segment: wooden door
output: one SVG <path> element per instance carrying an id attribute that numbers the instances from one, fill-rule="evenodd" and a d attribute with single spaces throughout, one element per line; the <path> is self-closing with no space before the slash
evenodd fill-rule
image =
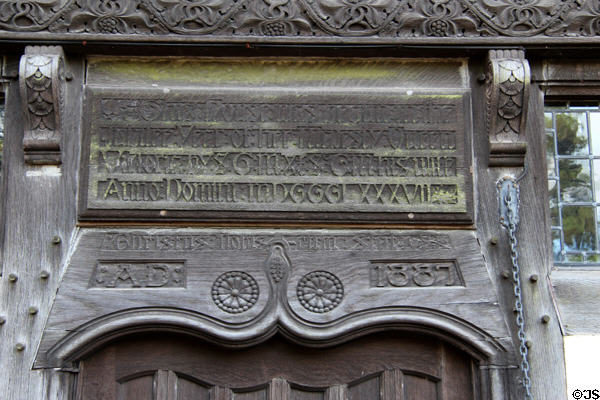
<path id="1" fill-rule="evenodd" d="M 227 349 L 208 344 L 191 338 L 160 334 L 130 337 L 114 342 L 81 362 L 78 396 L 79 400 L 332 400 L 453 400 L 478 398 L 474 392 L 474 363 L 471 358 L 454 348 L 436 339 L 387 332 L 368 336 L 333 347 L 323 348 L 309 348 L 292 343 L 281 337 L 275 337 L 260 345 L 244 349 Z"/>

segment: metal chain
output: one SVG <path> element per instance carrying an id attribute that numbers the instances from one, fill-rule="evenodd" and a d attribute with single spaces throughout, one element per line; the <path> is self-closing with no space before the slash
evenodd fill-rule
<path id="1" fill-rule="evenodd" d="M 522 298 L 522 286 L 521 286 L 518 245 L 516 234 L 519 221 L 519 189 L 518 182 L 523 176 L 525 172 L 517 180 L 510 178 L 505 178 L 499 182 L 498 186 L 501 196 L 501 224 L 507 228 L 509 237 L 512 266 L 513 288 L 514 289 L 517 332 L 519 343 L 519 351 L 521 358 L 520 368 L 523 375 L 523 386 L 525 390 L 525 400 L 533 400 L 533 396 L 531 392 L 531 380 L 529 375 L 530 367 L 528 360 L 528 349 L 526 345 L 524 317 Z"/>

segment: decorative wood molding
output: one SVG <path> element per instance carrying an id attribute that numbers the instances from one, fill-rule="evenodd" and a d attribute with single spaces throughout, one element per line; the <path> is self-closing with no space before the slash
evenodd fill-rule
<path id="1" fill-rule="evenodd" d="M 378 41 L 383 38 L 398 40 L 423 37 L 438 38 L 480 38 L 499 37 L 522 38 L 541 37 L 550 38 L 595 37 L 600 31 L 600 6 L 597 2 L 576 0 L 550 1 L 530 0 L 329 0 L 192 0 L 183 2 L 176 0 L 62 0 L 28 1 L 0 0 L 0 29 L 6 32 L 45 32 L 70 36 L 93 35 L 125 35 L 162 37 L 169 36 L 197 36 L 210 35 L 212 40 L 219 37 L 280 37 L 297 39 L 301 37 L 369 37 Z"/>
<path id="2" fill-rule="evenodd" d="M 390 328 L 437 332 L 472 348 L 494 365 L 514 365 L 512 341 L 488 271 L 482 257 L 473 231 L 371 230 L 344 231 L 340 230 L 218 230 L 212 229 L 104 230 L 93 229 L 82 231 L 46 324 L 35 367 L 63 367 L 77 357 L 78 350 L 86 351 L 105 340 L 136 331 L 165 329 L 200 336 L 227 346 L 251 346 L 269 337 L 277 330 L 299 342 L 317 346 L 336 344 L 366 333 Z M 402 286 L 401 281 L 410 278 L 408 269 L 395 268 L 388 277 L 392 284 L 386 287 L 372 286 L 371 270 L 381 264 L 420 263 L 438 264 L 450 259 L 461 284 L 452 286 L 430 284 L 428 279 L 435 269 L 424 266 L 410 275 L 419 284 Z M 137 257 L 143 249 L 144 259 Z"/>
<path id="3" fill-rule="evenodd" d="M 491 50 L 488 55 L 488 63 L 486 95 L 487 103 L 487 126 L 489 137 L 489 166 L 498 167 L 506 167 L 523 166 L 526 149 L 526 142 L 524 138 L 527 116 L 527 106 L 529 97 L 530 77 L 530 68 L 522 50 Z"/>
<path id="4" fill-rule="evenodd" d="M 20 62 L 19 81 L 25 121 L 25 128 L 23 144 L 25 162 L 31 164 L 61 164 L 61 149 L 60 144 L 62 135 L 61 122 L 61 117 L 64 100 L 64 55 L 61 47 L 56 46 L 27 46 Z"/>

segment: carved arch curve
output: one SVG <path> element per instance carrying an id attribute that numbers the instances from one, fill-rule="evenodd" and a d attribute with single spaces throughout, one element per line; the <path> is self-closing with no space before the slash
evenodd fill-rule
<path id="1" fill-rule="evenodd" d="M 135 333 L 152 332 L 172 332 L 193 336 L 218 345 L 230 347 L 246 347 L 262 343 L 279 332 L 293 342 L 312 347 L 325 347 L 343 343 L 369 334 L 391 329 L 409 332 L 421 332 L 436 336 L 468 353 L 472 357 L 485 365 L 495 363 L 506 350 L 500 341 L 473 325 L 465 321 L 445 313 L 430 309 L 410 307 L 394 307 L 362 312 L 349 317 L 319 326 L 308 326 L 297 321 L 282 318 L 250 327 L 225 327 L 197 313 L 179 309 L 149 308 L 127 310 L 98 318 L 84 324 L 74 331 L 66 335 L 47 351 L 38 353 L 38 362 L 50 367 L 67 367 L 115 339 Z"/>

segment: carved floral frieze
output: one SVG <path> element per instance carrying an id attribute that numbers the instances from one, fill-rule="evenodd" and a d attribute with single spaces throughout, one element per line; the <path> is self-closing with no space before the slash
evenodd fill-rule
<path id="1" fill-rule="evenodd" d="M 181 35 L 254 36 L 287 37 L 320 36 L 395 38 L 417 37 L 530 37 L 539 36 L 552 37 L 597 36 L 600 31 L 600 2 L 587 0 L 338 0 L 80 0 L 54 0 L 38 1 L 0 0 L 0 30 L 12 32 L 39 32 L 81 34 Z"/>

